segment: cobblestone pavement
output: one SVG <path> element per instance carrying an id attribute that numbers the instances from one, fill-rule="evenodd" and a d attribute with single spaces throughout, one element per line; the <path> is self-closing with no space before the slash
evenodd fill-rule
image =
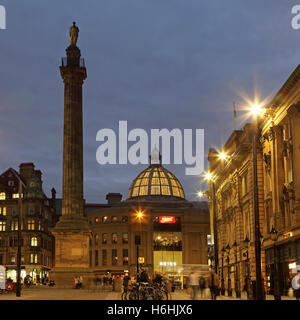
<path id="1" fill-rule="evenodd" d="M 121 300 L 121 292 L 113 292 L 109 290 L 104 291 L 99 289 L 82 289 L 78 290 L 70 289 L 64 289 L 45 287 L 35 287 L 31 288 L 22 290 L 21 297 L 16 297 L 15 293 L 0 294 L 0 300 Z M 190 296 L 189 296 L 185 290 L 178 290 L 171 294 L 171 300 L 191 300 Z M 217 300 L 247 300 L 247 296 L 243 294 L 241 299 L 237 299 L 233 297 L 222 296 L 217 298 Z M 205 290 L 204 296 L 201 298 L 199 293 L 196 300 L 210 300 L 210 295 L 209 290 Z M 282 297 L 282 300 L 295 300 L 295 297 Z M 274 300 L 273 296 L 267 296 L 267 300 Z"/>

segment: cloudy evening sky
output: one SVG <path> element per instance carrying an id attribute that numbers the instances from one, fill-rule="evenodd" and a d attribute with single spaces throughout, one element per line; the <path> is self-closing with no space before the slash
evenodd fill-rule
<path id="1" fill-rule="evenodd" d="M 68 44 L 68 31 L 72 21 L 76 21 L 80 29 L 78 44 L 85 59 L 88 77 L 84 85 L 84 150 L 85 198 L 90 202 L 104 202 L 107 192 L 121 192 L 126 199 L 130 183 L 146 165 L 112 165 L 100 166 L 96 161 L 96 151 L 99 144 L 96 140 L 96 132 L 102 128 L 113 128 L 118 132 L 118 120 L 128 120 L 129 129 L 142 128 L 148 131 L 152 128 L 205 129 L 205 152 L 212 146 L 220 148 L 233 130 L 232 101 L 242 101 L 238 93 L 242 90 L 253 96 L 254 87 L 259 87 L 262 98 L 275 94 L 300 62 L 300 32 L 291 28 L 291 9 L 298 1 L 274 0 L 90 0 L 39 1 L 34 0 L 0 0 L 7 10 L 7 30 L 0 30 L 0 55 L 1 75 L 0 98 L 0 172 L 10 167 L 17 169 L 21 162 L 33 162 L 43 173 L 44 189 L 48 196 L 54 185 L 61 197 L 62 165 L 63 100 L 63 84 L 59 71 L 59 66 Z M 201 178 L 197 176 L 185 176 L 185 165 L 166 165 L 182 182 L 188 199 L 195 200 L 195 192 L 201 188 Z"/>

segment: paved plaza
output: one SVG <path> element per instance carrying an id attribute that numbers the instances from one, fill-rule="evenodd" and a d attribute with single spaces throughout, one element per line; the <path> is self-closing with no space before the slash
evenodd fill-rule
<path id="1" fill-rule="evenodd" d="M 45 287 L 33 287 L 28 289 L 23 289 L 22 292 L 21 297 L 16 297 L 15 293 L 10 293 L 0 294 L 0 300 L 121 300 L 121 292 L 114 292 L 110 290 L 96 289 L 81 289 L 77 290 L 73 289 L 64 289 Z M 186 292 L 185 290 L 178 290 L 171 294 L 171 300 L 191 300 L 190 296 Z M 237 299 L 234 297 L 221 296 L 216 299 L 220 300 L 247 300 L 246 295 L 242 295 L 242 299 Z M 206 290 L 203 297 L 198 294 L 197 300 L 210 300 L 209 290 Z M 295 297 L 282 297 L 282 300 L 295 300 Z M 267 300 L 274 300 L 273 296 L 267 296 Z"/>

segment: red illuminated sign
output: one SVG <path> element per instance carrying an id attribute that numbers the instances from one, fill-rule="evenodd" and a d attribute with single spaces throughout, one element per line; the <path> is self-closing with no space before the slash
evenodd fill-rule
<path id="1" fill-rule="evenodd" d="M 175 223 L 175 216 L 159 216 L 159 223 Z"/>

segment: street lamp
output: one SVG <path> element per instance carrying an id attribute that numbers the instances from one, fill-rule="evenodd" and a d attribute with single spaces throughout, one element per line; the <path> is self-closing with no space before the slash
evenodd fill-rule
<path id="1" fill-rule="evenodd" d="M 263 293 L 262 275 L 261 264 L 261 245 L 259 215 L 259 211 L 258 188 L 257 165 L 257 144 L 259 127 L 258 126 L 258 116 L 262 111 L 262 107 L 258 104 L 253 104 L 251 108 L 251 112 L 254 118 L 255 132 L 253 136 L 252 145 L 253 170 L 253 185 L 254 205 L 255 239 L 255 255 L 256 269 L 255 267 L 256 273 L 256 300 L 264 300 Z"/>
<path id="2" fill-rule="evenodd" d="M 278 238 L 278 234 L 277 230 L 273 226 L 270 232 L 271 240 L 273 241 L 274 245 L 274 274 L 273 289 L 274 299 L 277 300 L 281 300 L 280 289 L 279 284 L 278 265 L 277 249 L 276 242 Z"/>
<path id="3" fill-rule="evenodd" d="M 232 296 L 231 280 L 230 267 L 230 252 L 231 248 L 228 243 L 225 249 L 226 249 L 227 253 L 227 259 L 228 275 L 228 296 Z"/>
<path id="4" fill-rule="evenodd" d="M 213 215 L 213 229 L 214 235 L 214 265 L 216 274 L 218 274 L 218 252 L 219 254 L 218 247 L 218 243 L 217 226 L 216 207 L 215 185 L 214 181 L 214 177 L 212 173 L 208 172 L 205 174 L 205 178 L 211 185 L 212 191 L 212 195 Z"/>
<path id="5" fill-rule="evenodd" d="M 136 235 L 135 238 L 136 251 L 136 255 L 137 273 L 137 281 L 139 284 L 139 278 L 140 280 L 139 273 L 139 246 L 141 243 L 141 235 Z M 136 216 L 140 226 L 140 230 L 141 228 L 141 221 L 143 217 L 143 212 L 141 211 L 137 211 L 136 214 Z"/>
<path id="6" fill-rule="evenodd" d="M 22 214 L 22 182 L 20 178 L 19 181 L 19 187 L 18 210 L 19 211 L 18 218 L 18 229 L 17 238 L 18 242 L 17 253 L 17 273 L 16 292 L 16 297 L 20 297 L 21 295 L 21 248 L 22 243 L 21 242 L 21 234 Z"/>
<path id="7" fill-rule="evenodd" d="M 221 295 L 225 295 L 225 290 L 224 275 L 224 255 L 226 251 L 227 250 L 223 247 L 221 251 L 222 253 L 222 263 L 221 278 Z"/>
<path id="8" fill-rule="evenodd" d="M 236 241 L 236 239 L 232 246 L 234 248 L 235 258 L 235 287 L 236 297 L 238 298 L 242 297 L 241 296 L 239 285 L 238 267 L 238 259 L 237 257 L 238 245 Z"/>
<path id="9" fill-rule="evenodd" d="M 246 265 L 247 269 L 246 274 L 246 279 L 247 295 L 248 300 L 249 298 L 249 287 L 250 277 L 250 273 L 249 256 L 250 240 L 249 241 L 247 234 L 245 238 L 243 241 L 245 248 L 247 248 L 246 255 Z"/>

